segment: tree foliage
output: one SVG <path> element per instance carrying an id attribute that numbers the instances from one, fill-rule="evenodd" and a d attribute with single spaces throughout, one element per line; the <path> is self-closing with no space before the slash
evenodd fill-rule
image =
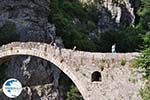
<path id="1" fill-rule="evenodd" d="M 144 45 L 145 43 L 144 50 L 143 49 L 142 54 L 135 59 L 134 62 L 134 67 L 141 68 L 143 69 L 144 77 L 146 79 L 149 81 L 144 88 L 145 89 L 141 89 L 141 95 L 143 99 L 144 100 L 150 100 L 150 32 L 148 32 L 144 37 L 144 42 L 145 40 Z"/>
<path id="2" fill-rule="evenodd" d="M 67 100 L 83 100 L 83 99 L 77 88 L 73 85 L 71 85 L 70 89 L 67 93 Z"/>
<path id="3" fill-rule="evenodd" d="M 142 31 L 146 33 L 144 34 L 143 35 L 143 42 L 144 40 L 143 44 L 143 48 L 142 53 L 139 57 L 136 58 L 135 62 L 135 66 L 138 67 L 143 68 L 145 73 L 145 76 L 148 78 L 150 78 L 150 4 L 149 0 L 141 0 L 141 6 L 138 11 L 137 13 L 139 14 L 140 18 L 139 27 L 137 27 L 141 30 L 144 30 Z"/>
<path id="4" fill-rule="evenodd" d="M 140 93 L 143 99 L 144 100 L 150 100 L 150 82 L 149 85 L 148 83 L 146 87 L 143 88 L 145 89 L 141 89 Z"/>
<path id="5" fill-rule="evenodd" d="M 13 41 L 19 40 L 20 35 L 16 28 L 14 23 L 8 22 L 6 22 L 0 29 L 0 45 L 12 42 Z"/>
<path id="6" fill-rule="evenodd" d="M 150 32 L 148 32 L 144 37 L 145 44 L 144 42 L 145 46 L 143 47 L 145 48 L 142 52 L 142 54 L 135 59 L 134 65 L 135 67 L 144 69 L 145 77 L 148 79 L 150 79 Z"/>
<path id="7" fill-rule="evenodd" d="M 139 8 L 137 12 L 138 15 L 140 16 L 139 27 L 146 30 L 150 30 L 150 16 L 149 18 L 150 14 L 150 4 L 149 0 L 141 0 L 141 2 L 142 2 L 140 7 Z"/>
<path id="8" fill-rule="evenodd" d="M 121 28 L 118 30 L 113 31 L 105 33 L 101 33 L 100 39 L 95 41 L 97 42 L 97 43 L 99 47 L 99 51 L 107 52 L 111 51 L 111 47 L 115 42 L 116 44 L 116 48 L 117 52 L 132 52 L 139 51 L 140 47 L 141 44 L 142 46 L 142 41 L 143 41 L 139 33 L 139 30 L 136 29 L 132 27 L 129 27 L 125 28 Z"/>
<path id="9" fill-rule="evenodd" d="M 49 21 L 52 23 L 54 23 L 57 29 L 56 31 L 57 35 L 57 36 L 61 36 L 63 39 L 64 44 L 66 48 L 72 48 L 76 45 L 78 50 L 95 51 L 96 49 L 96 45 L 92 39 L 91 40 L 88 34 L 96 28 L 96 22 L 95 24 L 96 19 L 95 12 L 92 11 L 96 11 L 96 7 L 94 5 L 88 6 L 81 4 L 82 3 L 72 2 L 66 1 L 52 0 L 51 7 L 51 12 L 49 17 Z"/>

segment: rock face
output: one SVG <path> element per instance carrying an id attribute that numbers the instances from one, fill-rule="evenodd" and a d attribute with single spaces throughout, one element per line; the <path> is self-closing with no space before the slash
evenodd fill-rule
<path id="1" fill-rule="evenodd" d="M 116 23 L 114 23 L 114 19 L 112 19 L 111 14 L 110 16 L 109 10 L 103 7 L 104 8 L 99 8 L 101 9 L 100 13 L 98 17 L 98 21 L 97 25 L 98 29 L 98 33 L 100 33 L 107 32 L 112 30 L 116 27 Z"/>
<path id="2" fill-rule="evenodd" d="M 47 30 L 48 22 L 47 18 L 49 9 L 48 9 L 50 2 L 49 0 L 37 0 L 39 1 L 33 0 L 19 0 L 21 1 L 13 0 L 3 0 L 1 1 L 0 2 L 0 17 L 1 25 L 0 23 L 1 27 L 5 21 L 9 21 L 15 23 L 18 30 L 19 31 L 21 31 L 21 35 L 20 40 L 23 41 L 42 41 L 42 42 L 47 40 L 47 36 L 46 32 Z"/>
<path id="3" fill-rule="evenodd" d="M 106 9 L 110 12 L 111 15 L 109 16 L 105 15 L 107 14 L 103 14 L 99 16 L 106 16 L 108 17 L 104 17 L 101 19 L 99 19 L 98 24 L 98 26 L 101 26 L 101 20 L 103 20 L 103 24 L 104 22 L 106 27 L 105 28 L 99 27 L 98 28 L 99 32 L 107 32 L 115 29 L 120 26 L 125 25 L 129 25 L 130 23 L 133 27 L 134 25 L 135 19 L 134 10 L 134 6 L 132 6 L 133 4 L 131 3 L 134 3 L 129 1 L 131 0 L 104 0 L 103 5 L 105 8 Z M 109 18 L 109 20 L 105 20 L 107 19 Z"/>
<path id="4" fill-rule="evenodd" d="M 58 91 L 54 88 L 52 84 L 47 84 L 43 85 L 39 85 L 30 87 L 26 87 L 24 88 L 22 94 L 17 98 L 20 100 L 32 100 L 34 98 L 36 100 L 50 100 L 48 99 L 53 100 L 58 100 L 59 98 L 58 99 L 59 95 L 58 97 Z"/>
<path id="5" fill-rule="evenodd" d="M 2 27 L 8 21 L 15 24 L 16 26 L 17 31 L 19 31 L 20 35 L 20 41 L 32 41 L 45 42 L 50 43 L 50 42 L 54 37 L 55 39 L 55 26 L 49 23 L 48 22 L 49 8 L 50 0 L 1 0 L 0 3 L 0 27 Z M 27 56 L 16 56 L 18 57 L 13 57 L 8 65 L 9 65 L 7 70 L 6 71 L 6 76 L 10 78 L 15 78 L 21 81 L 22 85 L 24 86 L 28 86 L 24 91 L 21 98 L 29 98 L 28 100 L 56 100 L 60 99 L 59 92 L 62 91 L 58 89 L 59 80 L 61 71 L 60 70 L 56 68 L 56 66 L 48 62 L 38 58 Z M 48 83 L 54 83 L 55 85 L 52 92 L 49 92 L 49 89 L 45 89 L 43 92 L 42 90 L 42 97 L 39 93 L 40 90 L 36 88 L 36 89 L 32 90 L 32 88 L 30 88 L 30 86 L 41 85 L 41 87 L 45 88 L 45 83 L 46 84 L 50 84 Z M 4 100 L 8 99 L 4 96 L 2 99 L 0 96 L 0 99 Z M 46 85 L 47 88 L 51 88 L 48 85 Z M 50 94 L 54 96 L 52 97 L 46 95 L 51 95 Z M 59 40 L 59 44 L 61 44 L 60 42 Z"/>
<path id="6" fill-rule="evenodd" d="M 117 29 L 117 27 L 124 25 L 129 25 L 130 23 L 133 27 L 134 26 L 135 18 L 134 9 L 136 6 L 135 2 L 132 0 L 103 0 L 99 2 L 100 1 L 88 0 L 78 0 L 83 3 L 89 3 L 87 4 L 93 3 L 97 3 L 95 4 L 100 5 L 100 7 L 98 6 L 99 11 L 100 9 L 100 13 L 98 17 L 98 32 L 100 33 L 104 32 L 108 32 L 112 30 Z"/>
<path id="7" fill-rule="evenodd" d="M 111 12 L 112 18 L 114 18 L 116 23 L 119 24 L 123 23 L 123 24 L 127 23 L 125 24 L 134 24 L 135 18 L 134 12 L 134 8 L 130 2 L 130 0 L 115 0 L 117 1 L 113 0 L 104 0 L 104 7 L 105 7 Z"/>

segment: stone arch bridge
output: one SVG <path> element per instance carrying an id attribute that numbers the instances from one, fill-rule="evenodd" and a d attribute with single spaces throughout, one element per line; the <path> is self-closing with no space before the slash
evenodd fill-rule
<path id="1" fill-rule="evenodd" d="M 5 45 L 1 46 L 0 49 L 0 59 L 11 56 L 16 55 L 29 55 L 39 57 L 51 62 L 54 64 L 61 70 L 72 80 L 79 90 L 85 100 L 129 100 L 129 98 L 131 98 L 130 100 L 138 100 L 140 97 L 138 91 L 140 87 L 139 83 L 132 84 L 129 79 L 131 75 L 131 70 L 129 67 L 131 61 L 134 56 L 138 55 L 138 53 L 118 53 L 114 54 L 110 53 L 98 53 L 94 52 L 74 51 L 70 49 L 63 49 L 55 48 L 46 43 L 30 42 L 12 42 L 12 43 Z M 139 88 L 136 87 L 138 86 Z"/>

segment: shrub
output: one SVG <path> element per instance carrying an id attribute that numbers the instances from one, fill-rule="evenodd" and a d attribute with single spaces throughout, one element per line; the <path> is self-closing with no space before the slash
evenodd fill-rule
<path id="1" fill-rule="evenodd" d="M 140 37 L 139 30 L 129 27 L 127 28 L 121 28 L 118 30 L 113 31 L 105 33 L 101 33 L 100 36 L 96 42 L 98 45 L 98 51 L 106 52 L 110 52 L 111 51 L 111 47 L 115 42 L 116 44 L 116 48 L 117 52 L 129 52 L 138 51 L 139 49 L 139 45 L 142 45 L 142 38 Z"/>
<path id="2" fill-rule="evenodd" d="M 83 100 L 83 99 L 77 88 L 73 85 L 72 84 L 68 92 L 67 93 L 67 99 L 65 100 Z"/>
<path id="3" fill-rule="evenodd" d="M 142 1 L 141 6 L 138 10 L 137 13 L 140 17 L 139 26 L 141 28 L 145 30 L 150 30 L 150 23 L 149 25 L 150 21 L 150 16 L 149 18 L 150 14 L 150 9 L 149 4 L 149 0 L 140 0 Z"/>
<path id="4" fill-rule="evenodd" d="M 126 63 L 126 60 L 122 59 L 120 63 L 123 67 Z"/>
<path id="5" fill-rule="evenodd" d="M 0 28 L 0 45 L 12 42 L 12 41 L 16 41 L 19 40 L 20 35 L 16 28 L 15 24 L 11 22 L 6 22 L 6 24 L 2 25 L 4 26 Z"/>
<path id="6" fill-rule="evenodd" d="M 142 96 L 143 100 L 150 100 L 150 82 L 149 85 L 148 83 L 144 89 L 141 89 L 140 94 Z"/>
<path id="7" fill-rule="evenodd" d="M 133 65 L 135 67 L 144 69 L 145 76 L 146 78 L 150 78 L 150 33 L 148 32 L 144 37 L 145 44 L 144 42 L 145 46 L 143 47 L 146 49 L 144 50 L 143 50 L 141 55 L 135 58 Z"/>
<path id="8" fill-rule="evenodd" d="M 143 50 L 141 55 L 135 58 L 133 65 L 135 67 L 144 69 L 143 70 L 144 76 L 150 83 L 150 33 L 148 32 L 144 37 L 145 44 L 144 42 L 145 46 L 144 47 L 144 50 Z M 150 100 L 150 84 L 148 84 L 145 88 L 141 90 L 141 95 L 143 99 L 144 100 Z"/>

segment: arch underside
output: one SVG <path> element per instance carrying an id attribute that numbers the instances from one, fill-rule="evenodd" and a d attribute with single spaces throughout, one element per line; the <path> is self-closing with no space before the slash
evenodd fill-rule
<path id="1" fill-rule="evenodd" d="M 25 55 L 38 57 L 48 61 L 54 64 L 55 65 L 69 77 L 73 82 L 76 86 L 80 92 L 83 98 L 85 99 L 85 94 L 86 94 L 83 87 L 82 86 L 82 82 L 78 81 L 78 79 L 75 75 L 77 74 L 70 68 L 72 67 L 68 65 L 64 62 L 61 62 L 56 58 L 47 53 L 48 52 L 41 51 L 37 49 L 31 50 L 33 49 L 22 49 L 19 47 L 20 48 L 16 47 L 18 48 L 12 48 L 14 49 L 7 48 L 4 50 L 0 50 L 0 59 L 7 57 L 14 56 Z"/>

